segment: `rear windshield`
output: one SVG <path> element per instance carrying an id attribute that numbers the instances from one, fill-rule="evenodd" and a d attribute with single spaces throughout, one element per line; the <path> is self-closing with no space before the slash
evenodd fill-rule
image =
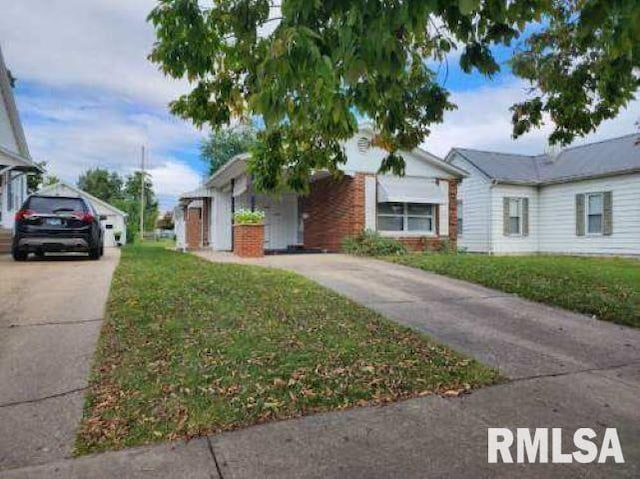
<path id="1" fill-rule="evenodd" d="M 84 202 L 78 198 L 48 197 L 31 197 L 27 207 L 28 209 L 40 214 L 61 214 L 80 211 L 83 212 L 86 210 Z"/>

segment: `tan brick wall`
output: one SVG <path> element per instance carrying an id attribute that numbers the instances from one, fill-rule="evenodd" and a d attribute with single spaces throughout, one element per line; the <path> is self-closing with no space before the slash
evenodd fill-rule
<path id="1" fill-rule="evenodd" d="M 233 246 L 233 253 L 241 257 L 260 257 L 264 256 L 264 225 L 234 225 Z"/>
<path id="2" fill-rule="evenodd" d="M 345 176 L 338 180 L 331 178 L 324 178 L 311 184 L 309 195 L 302 199 L 302 211 L 306 218 L 304 222 L 304 246 L 311 248 L 319 248 L 334 252 L 340 250 L 342 239 L 346 236 L 353 236 L 365 228 L 365 195 L 364 190 L 365 174 L 357 174 L 353 177 Z"/>
<path id="3" fill-rule="evenodd" d="M 202 221 L 202 245 L 205 247 L 209 246 L 210 242 L 209 235 L 210 226 L 211 204 L 211 198 L 203 198 Z"/>
<path id="4" fill-rule="evenodd" d="M 186 243 L 187 249 L 192 250 L 199 249 L 202 244 L 202 212 L 201 208 L 187 208 L 186 217 L 186 228 L 185 232 L 186 236 Z"/>
<path id="5" fill-rule="evenodd" d="M 401 237 L 395 238 L 403 244 L 410 251 L 436 251 L 441 249 L 443 244 L 443 240 L 447 240 L 438 236 L 434 237 Z"/>
<path id="6" fill-rule="evenodd" d="M 449 241 L 451 249 L 455 251 L 457 248 L 457 191 L 459 180 L 455 179 L 448 180 L 449 185 L 448 194 L 448 198 L 449 206 L 448 210 L 449 220 Z"/>
<path id="7" fill-rule="evenodd" d="M 312 183 L 310 193 L 302 201 L 302 212 L 308 216 L 304 221 L 304 243 L 305 247 L 325 249 L 332 252 L 340 251 L 342 237 L 355 235 L 363 230 L 365 225 L 365 198 L 364 187 L 366 174 L 358 173 L 353 177 L 346 176 L 339 180 L 327 178 Z M 441 250 L 446 239 L 450 247 L 455 249 L 457 238 L 457 188 L 459 180 L 451 180 L 440 180 L 449 182 L 448 215 L 449 237 L 440 237 L 440 219 L 439 208 L 436 208 L 435 223 L 436 237 L 402 237 L 398 238 L 410 251 Z"/>

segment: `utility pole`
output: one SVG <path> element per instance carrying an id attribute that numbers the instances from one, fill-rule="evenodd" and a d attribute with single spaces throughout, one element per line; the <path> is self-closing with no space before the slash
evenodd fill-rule
<path id="1" fill-rule="evenodd" d="M 144 144 L 141 148 L 141 181 L 140 204 L 140 241 L 143 242 L 144 240 L 144 212 L 145 174 L 145 149 Z"/>

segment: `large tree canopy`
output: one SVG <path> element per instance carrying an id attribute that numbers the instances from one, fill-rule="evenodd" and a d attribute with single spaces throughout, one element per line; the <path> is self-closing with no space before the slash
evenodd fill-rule
<path id="1" fill-rule="evenodd" d="M 461 49 L 459 60 L 462 70 L 491 76 L 500 69 L 490 47 L 497 44 L 510 45 L 530 26 L 535 32 L 522 42 L 513 59 L 514 73 L 532 82 L 531 96 L 513 108 L 515 137 L 541 124 L 546 111 L 556 125 L 551 142 L 568 143 L 576 136 L 591 131 L 604 119 L 616 115 L 638 88 L 640 1 L 628 0 L 214 0 L 211 8 L 202 8 L 197 0 L 161 0 L 149 17 L 156 29 L 157 41 L 150 56 L 167 75 L 192 81 L 193 90 L 170 104 L 173 112 L 200 125 L 207 123 L 217 130 L 236 119 L 258 118 L 265 124 L 258 137 L 251 165 L 258 188 L 273 189 L 283 182 L 298 190 L 305 190 L 311 170 L 320 169 L 338 170 L 345 157 L 339 142 L 356 133 L 358 115 L 372 121 L 379 133 L 373 142 L 389 152 L 380 169 L 402 173 L 405 165 L 398 151 L 414 148 L 429 134 L 431 125 L 442 121 L 445 110 L 455 108 L 430 65 L 443 60 L 452 49 Z"/>
<path id="2" fill-rule="evenodd" d="M 114 202 L 114 200 L 122 198 L 122 194 L 123 180 L 117 172 L 111 171 L 97 167 L 94 169 L 89 169 L 80 175 L 77 184 L 78 188 L 108 203 Z"/>

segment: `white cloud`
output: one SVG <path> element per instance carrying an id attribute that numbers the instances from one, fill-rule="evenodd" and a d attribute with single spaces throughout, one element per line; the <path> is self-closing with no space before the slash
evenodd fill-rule
<path id="1" fill-rule="evenodd" d="M 160 109 L 136 110 L 129 111 L 119 100 L 104 96 L 97 100 L 91 95 L 86 96 L 76 93 L 71 97 L 54 90 L 52 94 L 23 97 L 18 95 L 22 116 L 29 120 L 24 122 L 32 156 L 38 161 L 47 160 L 49 172 L 69 182 L 75 182 L 80 174 L 88 168 L 103 167 L 126 175 L 139 168 L 142 144 L 148 148 L 147 167 L 150 171 L 158 197 L 163 199 L 163 207 L 168 208 L 179 193 L 196 187 L 200 181 L 200 172 L 181 160 L 177 152 L 187 152 L 197 156 L 197 147 L 205 133 L 197 131 L 184 121 L 171 116 Z"/>
<path id="2" fill-rule="evenodd" d="M 515 140 L 510 137 L 512 131 L 510 106 L 526 98 L 525 84 L 517 80 L 511 83 L 492 86 L 491 85 L 463 92 L 453 92 L 452 101 L 458 105 L 458 109 L 445 114 L 444 123 L 433 127 L 431 134 L 423 144 L 424 148 L 437 155 L 444 157 L 450 149 L 456 146 L 527 154 L 543 153 L 547 144 L 547 139 L 552 130 L 551 125 L 547 124 L 540 129 L 536 129 Z M 576 145 L 631 133 L 638 130 L 634 123 L 639 119 L 640 101 L 635 101 L 616 118 L 605 122 L 594 133 L 575 141 Z"/>
<path id="3" fill-rule="evenodd" d="M 142 101 L 156 105 L 165 105 L 169 101 L 187 90 L 187 83 L 173 81 L 165 77 L 146 58 L 154 41 L 153 27 L 146 21 L 146 17 L 157 2 L 149 0 L 30 0 L 3 2 L 0 23 L 3 50 L 8 64 L 18 79 L 25 78 L 55 86 L 85 86 L 110 90 L 131 100 Z"/>

